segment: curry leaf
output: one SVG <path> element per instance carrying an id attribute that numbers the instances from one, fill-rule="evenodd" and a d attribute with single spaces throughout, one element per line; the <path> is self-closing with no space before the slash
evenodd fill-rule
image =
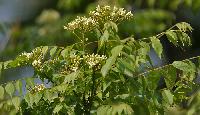
<path id="1" fill-rule="evenodd" d="M 114 63 L 115 63 L 117 57 L 120 53 L 123 48 L 123 45 L 120 45 L 115 47 L 111 50 L 112 56 L 110 57 L 106 60 L 106 64 L 102 67 L 101 72 L 103 76 L 106 76 L 109 71 Z"/>
<path id="2" fill-rule="evenodd" d="M 15 84 L 16 90 L 20 93 L 18 94 L 22 95 L 22 82 L 23 81 L 19 80 L 18 81 L 17 80 Z"/>
<path id="3" fill-rule="evenodd" d="M 5 89 L 8 94 L 12 97 L 13 94 L 15 90 L 14 85 L 12 83 L 8 83 L 7 85 L 6 83 Z"/>
<path id="4" fill-rule="evenodd" d="M 63 105 L 59 104 L 58 106 L 57 104 L 53 111 L 53 113 L 58 113 L 63 107 Z"/>
<path id="5" fill-rule="evenodd" d="M 109 33 L 106 29 L 103 34 L 100 38 L 99 49 L 104 45 L 104 43 L 108 41 L 109 35 Z"/>
<path id="6" fill-rule="evenodd" d="M 152 46 L 159 57 L 161 58 L 161 55 L 163 51 L 162 43 L 161 45 L 160 40 L 155 37 L 153 37 L 151 38 Z"/>
<path id="7" fill-rule="evenodd" d="M 20 97 L 14 97 L 13 99 L 12 97 L 12 102 L 16 109 L 18 110 L 20 106 L 21 101 Z"/>
<path id="8" fill-rule="evenodd" d="M 4 98 L 4 89 L 1 85 L 0 88 L 0 100 Z"/>
<path id="9" fill-rule="evenodd" d="M 172 64 L 174 67 L 183 71 L 190 72 L 195 72 L 195 66 L 190 63 L 190 64 L 185 62 L 179 61 L 174 61 Z"/>
<path id="10" fill-rule="evenodd" d="M 163 104 L 166 105 L 172 105 L 173 103 L 173 94 L 169 91 L 171 90 L 163 90 L 162 92 L 163 100 Z"/>
<path id="11" fill-rule="evenodd" d="M 178 44 L 178 40 L 177 36 L 175 32 L 168 30 L 170 31 L 168 31 L 165 33 L 169 41 L 172 42 L 176 47 Z"/>

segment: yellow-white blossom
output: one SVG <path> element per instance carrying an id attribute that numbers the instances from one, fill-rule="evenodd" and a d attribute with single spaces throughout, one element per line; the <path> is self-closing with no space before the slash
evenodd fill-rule
<path id="1" fill-rule="evenodd" d="M 35 60 L 32 62 L 32 66 L 40 66 L 41 65 L 41 61 L 39 60 Z"/>
<path id="2" fill-rule="evenodd" d="M 91 11 L 89 14 L 89 16 L 93 18 L 95 20 L 100 23 L 104 23 L 108 21 L 113 21 L 111 22 L 119 23 L 121 21 L 130 19 L 134 16 L 133 15 L 130 10 L 128 13 L 124 8 L 118 8 L 114 6 L 112 9 L 110 6 L 97 6 L 96 10 L 95 11 Z"/>
<path id="3" fill-rule="evenodd" d="M 77 16 L 77 18 L 71 22 L 66 25 L 68 26 L 64 26 L 64 29 L 68 29 L 68 30 L 72 31 L 76 30 L 89 31 L 95 28 L 96 28 L 96 27 L 98 24 L 98 22 L 97 22 L 93 19 L 91 17 L 87 18 L 84 16 L 83 17 Z"/>
<path id="4" fill-rule="evenodd" d="M 41 85 L 36 85 L 29 91 L 32 93 L 40 92 L 41 91 L 45 89 L 46 88 L 44 84 L 39 84 Z"/>
<path id="5" fill-rule="evenodd" d="M 91 68 L 99 64 L 104 60 L 108 58 L 104 55 L 93 54 L 95 53 L 86 55 L 83 57 L 85 61 L 89 66 L 89 68 Z"/>

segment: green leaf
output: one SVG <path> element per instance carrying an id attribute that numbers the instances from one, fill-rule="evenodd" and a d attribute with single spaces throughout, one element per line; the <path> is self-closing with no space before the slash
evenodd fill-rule
<path id="1" fill-rule="evenodd" d="M 111 85 L 111 82 L 106 83 L 106 82 L 107 81 L 103 82 L 103 92 L 105 92 L 107 88 Z"/>
<path id="2" fill-rule="evenodd" d="M 54 88 L 55 91 L 62 92 L 62 93 L 65 92 L 67 88 L 67 84 L 63 84 L 59 85 L 55 87 Z"/>
<path id="3" fill-rule="evenodd" d="M 66 58 L 69 54 L 69 50 L 70 49 L 66 48 L 61 52 L 61 55 L 64 57 L 62 58 Z"/>
<path id="4" fill-rule="evenodd" d="M 150 47 L 148 43 L 144 42 L 140 41 L 142 42 L 139 42 L 139 43 L 141 47 L 142 48 L 138 49 L 138 53 L 141 55 L 145 56 L 148 55 L 149 51 L 150 51 Z"/>
<path id="5" fill-rule="evenodd" d="M 179 34 L 179 38 L 182 43 L 182 44 L 184 47 L 186 43 L 187 46 L 189 46 L 193 45 L 191 43 L 191 38 L 188 36 L 189 35 L 183 32 L 182 32 L 180 33 Z"/>
<path id="6" fill-rule="evenodd" d="M 80 72 L 81 71 L 77 71 L 72 73 L 71 74 L 65 75 L 64 83 L 72 83 L 72 85 L 74 85 L 74 81 L 78 76 Z"/>
<path id="7" fill-rule="evenodd" d="M 145 78 L 147 82 L 148 86 L 149 89 L 152 90 L 156 90 L 156 88 L 157 88 L 159 83 L 158 83 L 160 79 L 161 75 L 159 71 L 153 71 L 148 74 L 148 77 Z"/>
<path id="8" fill-rule="evenodd" d="M 193 64 L 180 61 L 174 61 L 172 64 L 174 67 L 180 70 L 187 72 L 195 72 L 196 70 L 195 71 L 196 68 L 194 64 L 193 66 Z"/>
<path id="9" fill-rule="evenodd" d="M 117 57 L 120 53 L 124 46 L 123 45 L 119 45 L 115 47 L 114 47 L 111 51 L 112 56 Z"/>
<path id="10" fill-rule="evenodd" d="M 57 98 L 57 95 L 52 92 L 53 91 L 46 90 L 44 93 L 44 97 L 42 98 L 46 101 L 47 99 L 50 103 L 51 101 L 52 103 L 53 99 Z"/>
<path id="11" fill-rule="evenodd" d="M 133 73 L 135 70 L 136 69 L 135 64 L 131 63 L 128 61 L 124 59 L 119 59 L 118 62 L 119 66 L 119 70 L 121 70 L 124 74 L 128 76 L 133 77 Z"/>
<path id="12" fill-rule="evenodd" d="M 0 88 L 0 100 L 4 99 L 4 89 L 1 85 Z"/>
<path id="13" fill-rule="evenodd" d="M 78 70 L 75 72 L 73 72 L 67 75 L 63 74 L 53 74 L 54 79 L 59 78 L 64 78 L 64 82 L 62 82 L 66 84 L 67 83 L 72 83 L 72 85 L 74 85 L 74 81 L 78 76 L 80 73 L 80 71 Z"/>
<path id="14" fill-rule="evenodd" d="M 188 31 L 186 30 L 192 31 L 194 29 L 190 26 L 191 25 L 185 22 L 179 22 L 181 23 L 177 23 L 176 25 L 178 29 L 184 32 Z"/>
<path id="15" fill-rule="evenodd" d="M 131 96 L 129 95 L 131 94 L 120 94 L 122 95 L 118 95 L 115 97 L 113 98 L 115 99 L 119 98 L 124 100 L 125 99 Z"/>
<path id="16" fill-rule="evenodd" d="M 1 80 L 2 73 L 3 69 L 2 71 L 4 64 L 3 62 L 0 62 L 0 78 Z"/>
<path id="17" fill-rule="evenodd" d="M 20 80 L 16 81 L 15 88 L 16 86 L 16 90 L 18 90 L 19 94 L 22 95 L 22 82 L 23 81 Z"/>
<path id="18" fill-rule="evenodd" d="M 24 97 L 25 101 L 27 102 L 30 107 L 32 107 L 33 103 L 34 103 L 34 99 L 32 94 L 31 93 L 27 93 Z"/>
<path id="19" fill-rule="evenodd" d="M 162 55 L 163 49 L 162 44 L 161 44 L 159 39 L 158 39 L 154 36 L 155 37 L 151 37 L 152 46 L 159 57 L 161 58 L 161 53 Z"/>
<path id="20" fill-rule="evenodd" d="M 97 115 L 107 115 L 107 111 L 111 108 L 110 107 L 109 105 L 104 105 L 100 106 L 97 110 Z"/>
<path id="21" fill-rule="evenodd" d="M 100 38 L 99 50 L 100 48 L 101 50 L 101 48 L 104 44 L 104 43 L 108 41 L 109 35 L 109 33 L 106 29 L 103 34 Z"/>
<path id="22" fill-rule="evenodd" d="M 29 91 L 24 97 L 25 101 L 27 102 L 30 107 L 32 107 L 33 103 L 35 103 L 37 105 L 40 100 L 42 96 L 42 94 L 40 92 L 38 93 L 31 94 Z"/>
<path id="23" fill-rule="evenodd" d="M 177 36 L 175 32 L 168 30 L 170 31 L 168 31 L 165 33 L 169 41 L 172 42 L 176 47 L 178 44 L 178 40 Z"/>
<path id="24" fill-rule="evenodd" d="M 57 104 L 53 111 L 53 113 L 58 113 L 63 107 L 63 105 L 59 104 L 58 106 Z"/>
<path id="25" fill-rule="evenodd" d="M 114 28 L 117 33 L 118 31 L 118 27 L 116 23 L 112 22 L 110 22 L 110 24 L 113 30 Z"/>
<path id="26" fill-rule="evenodd" d="M 50 51 L 50 56 L 53 57 L 57 50 L 57 46 L 53 47 Z"/>
<path id="27" fill-rule="evenodd" d="M 166 105 L 172 105 L 173 103 L 173 99 L 174 95 L 169 91 L 171 90 L 163 90 L 162 92 L 163 100 L 163 104 Z"/>
<path id="28" fill-rule="evenodd" d="M 46 54 L 48 50 L 48 46 L 44 46 L 42 49 L 43 56 L 44 55 Z"/>
<path id="29" fill-rule="evenodd" d="M 20 105 L 21 101 L 20 97 L 14 97 L 13 99 L 12 97 L 12 102 L 16 109 L 19 110 Z"/>
<path id="30" fill-rule="evenodd" d="M 168 67 L 168 68 L 163 70 L 164 76 L 163 74 L 165 82 L 168 89 L 172 89 L 174 87 L 177 77 L 177 75 L 176 68 L 175 68 L 171 66 L 172 67 Z"/>
<path id="31" fill-rule="evenodd" d="M 26 80 L 26 86 L 29 86 L 32 88 L 35 86 L 34 80 L 35 79 L 31 77 L 29 78 L 24 79 Z M 28 87 L 28 88 L 29 88 L 30 87 Z"/>
<path id="32" fill-rule="evenodd" d="M 108 22 L 104 24 L 104 29 L 109 29 L 110 27 L 114 30 L 116 31 L 114 32 L 118 32 L 118 29 L 117 24 L 111 21 Z"/>
<path id="33" fill-rule="evenodd" d="M 12 98 L 12 96 L 13 92 L 14 94 L 15 89 L 13 84 L 12 83 L 8 83 L 7 85 L 6 83 L 5 90 Z"/>
<path id="34" fill-rule="evenodd" d="M 37 105 L 37 104 L 40 100 L 42 98 L 42 94 L 39 92 L 40 93 L 36 93 L 32 95 L 34 99 L 34 103 Z"/>
<path id="35" fill-rule="evenodd" d="M 103 66 L 101 70 L 102 75 L 105 77 L 111 68 L 112 66 L 115 62 L 117 57 L 120 53 L 123 48 L 123 45 L 120 45 L 115 47 L 111 50 L 112 56 L 110 57 L 106 60 L 106 64 L 104 65 Z"/>
<path id="36" fill-rule="evenodd" d="M 10 67 L 10 63 L 14 60 L 8 60 L 10 61 L 5 61 L 3 65 L 4 67 L 4 69 L 9 69 Z"/>
<path id="37" fill-rule="evenodd" d="M 131 106 L 125 103 L 119 103 L 115 104 L 109 105 L 104 105 L 100 106 L 97 110 L 97 115 L 119 115 L 123 114 L 128 115 L 133 115 L 134 111 L 132 110 Z"/>

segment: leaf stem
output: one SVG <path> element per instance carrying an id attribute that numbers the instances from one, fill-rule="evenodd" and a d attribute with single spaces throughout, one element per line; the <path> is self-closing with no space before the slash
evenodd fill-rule
<path id="1" fill-rule="evenodd" d="M 161 70 L 167 67 L 172 66 L 172 64 L 169 64 L 155 68 L 152 69 L 145 72 L 141 73 L 137 75 L 138 77 L 141 76 L 145 76 L 145 74 L 147 74 L 153 71 Z M 200 56 L 194 56 L 196 57 L 192 57 L 187 59 L 182 60 L 183 62 L 186 61 L 192 60 L 198 58 L 200 58 Z"/>

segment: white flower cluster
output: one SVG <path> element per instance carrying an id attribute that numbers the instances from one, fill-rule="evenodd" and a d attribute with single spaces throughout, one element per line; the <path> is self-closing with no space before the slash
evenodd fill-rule
<path id="1" fill-rule="evenodd" d="M 130 19 L 134 16 L 133 15 L 131 11 L 127 12 L 124 8 L 118 8 L 114 6 L 112 9 L 110 6 L 97 6 L 96 11 L 92 11 L 89 13 L 90 17 L 91 17 L 98 22 L 102 22 L 101 23 L 108 21 L 112 21 L 116 23 L 119 23 L 121 21 Z"/>
<path id="2" fill-rule="evenodd" d="M 28 60 L 32 57 L 33 53 L 31 52 L 32 53 L 27 53 L 25 52 L 20 55 L 18 56 L 25 56 Z"/>
<path id="3" fill-rule="evenodd" d="M 93 68 L 95 66 L 99 64 L 104 60 L 108 58 L 104 55 L 100 56 L 102 55 L 94 54 L 94 53 L 90 55 L 86 55 L 83 57 L 85 61 L 89 66 L 89 68 Z"/>
<path id="4" fill-rule="evenodd" d="M 39 84 L 41 85 L 35 85 L 34 88 L 33 87 L 30 91 L 32 94 L 38 92 L 39 92 L 45 89 L 46 88 L 44 84 Z"/>
<path id="5" fill-rule="evenodd" d="M 79 58 L 81 57 L 77 55 L 73 55 L 71 56 L 70 57 L 70 63 L 71 61 L 70 69 L 71 71 L 76 72 L 78 69 L 80 65 L 82 58 Z"/>
<path id="6" fill-rule="evenodd" d="M 93 69 L 97 70 L 100 69 L 101 65 L 101 62 L 107 59 L 108 58 L 104 55 L 92 54 L 86 54 L 88 55 L 83 55 L 82 59 L 80 56 L 76 55 L 71 55 L 70 58 L 70 64 L 68 65 L 69 64 L 64 64 L 64 66 L 62 66 L 60 73 L 63 74 L 68 74 L 74 72 L 76 72 L 81 66 L 81 64 L 85 65 L 82 63 L 84 63 L 89 66 L 90 69 L 94 67 L 96 67 Z"/>
<path id="7" fill-rule="evenodd" d="M 110 6 L 99 6 L 98 4 L 95 11 L 91 11 L 89 14 L 90 17 L 84 17 L 86 16 L 80 17 L 78 16 L 76 19 L 69 23 L 68 24 L 67 26 L 64 26 L 64 29 L 67 29 L 71 31 L 78 30 L 83 30 L 84 32 L 89 31 L 90 31 L 95 28 L 100 26 L 100 24 L 103 24 L 107 22 L 108 21 L 112 21 L 116 23 L 119 23 L 121 21 L 131 19 L 133 16 L 134 15 L 130 12 L 132 11 L 128 12 L 123 8 L 119 8 L 115 7 L 111 8 Z"/>
<path id="8" fill-rule="evenodd" d="M 31 52 L 29 53 L 23 52 L 25 53 L 20 54 L 18 58 L 19 58 L 18 65 L 25 65 L 29 64 L 36 68 L 39 68 L 40 67 L 42 63 L 41 60 L 43 60 L 43 55 L 41 47 L 35 49 Z M 22 57 L 24 58 L 21 58 Z"/>
<path id="9" fill-rule="evenodd" d="M 41 61 L 39 60 L 34 60 L 32 63 L 33 68 L 34 67 L 37 67 L 41 65 Z"/>
<path id="10" fill-rule="evenodd" d="M 98 22 L 97 22 L 93 19 L 91 17 L 87 18 L 84 16 L 83 17 L 77 16 L 77 18 L 73 21 L 67 24 L 69 25 L 65 26 L 64 25 L 64 29 L 67 29 L 71 31 L 77 30 L 90 31 L 98 25 Z"/>

